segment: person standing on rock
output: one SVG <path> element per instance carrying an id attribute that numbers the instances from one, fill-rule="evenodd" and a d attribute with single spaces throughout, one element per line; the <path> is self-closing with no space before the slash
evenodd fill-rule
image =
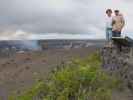
<path id="1" fill-rule="evenodd" d="M 106 12 L 107 17 L 106 18 L 106 38 L 108 42 L 111 40 L 112 36 L 112 10 L 111 9 L 107 9 Z"/>
<path id="2" fill-rule="evenodd" d="M 121 15 L 119 10 L 116 10 L 114 11 L 115 15 L 112 19 L 112 36 L 115 37 L 121 37 L 121 32 L 125 24 L 125 22 L 124 18 L 122 14 Z"/>

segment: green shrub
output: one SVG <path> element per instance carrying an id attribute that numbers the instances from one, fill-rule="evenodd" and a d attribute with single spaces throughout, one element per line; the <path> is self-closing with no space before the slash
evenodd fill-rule
<path id="1" fill-rule="evenodd" d="M 100 57 L 98 53 L 97 53 L 90 55 L 88 58 L 84 59 L 76 59 L 71 62 L 72 63 L 60 65 L 58 69 L 54 70 L 54 72 L 50 74 L 50 75 L 47 81 L 43 82 L 38 82 L 36 86 L 35 86 L 27 92 L 20 96 L 18 96 L 12 99 L 13 100 L 111 100 L 111 96 L 112 90 L 113 88 L 117 87 L 119 82 L 114 78 L 105 73 L 100 67 L 101 65 L 101 61 Z"/>

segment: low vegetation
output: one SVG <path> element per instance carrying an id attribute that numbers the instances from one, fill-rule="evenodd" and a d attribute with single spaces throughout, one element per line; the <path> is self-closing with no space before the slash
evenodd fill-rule
<path id="1" fill-rule="evenodd" d="M 96 53 L 91 55 L 88 58 L 84 59 L 76 59 L 72 60 L 72 62 L 66 64 L 62 64 L 52 71 L 48 79 L 44 81 L 40 81 L 32 88 L 28 90 L 27 90 L 22 94 L 18 96 L 12 96 L 8 99 L 11 100 L 111 100 L 111 94 L 113 89 L 119 86 L 119 81 L 113 77 L 110 76 L 106 73 L 100 68 L 101 64 L 101 60 L 99 55 L 100 54 Z"/>

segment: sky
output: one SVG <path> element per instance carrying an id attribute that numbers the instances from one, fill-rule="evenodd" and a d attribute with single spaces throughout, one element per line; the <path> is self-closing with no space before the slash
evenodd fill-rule
<path id="1" fill-rule="evenodd" d="M 126 25 L 123 30 L 123 36 L 127 35 L 131 37 L 133 37 L 133 11 L 132 13 L 133 5 L 133 1 L 131 0 L 0 0 L 0 39 L 22 39 L 33 38 L 37 37 L 38 38 L 42 38 L 42 34 L 43 34 L 43 38 L 47 39 L 48 38 L 66 38 L 64 37 L 71 38 L 85 38 L 98 39 L 105 38 L 105 11 L 108 7 L 114 10 L 119 9 L 124 16 L 126 21 Z"/>

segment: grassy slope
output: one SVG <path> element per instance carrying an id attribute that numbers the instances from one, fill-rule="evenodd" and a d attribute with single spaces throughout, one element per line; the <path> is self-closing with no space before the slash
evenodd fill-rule
<path id="1" fill-rule="evenodd" d="M 17 96 L 16 95 L 10 96 L 9 100 L 52 100 L 89 100 L 87 99 L 94 100 L 111 100 L 111 98 L 112 90 L 117 87 L 118 87 L 119 81 L 118 82 L 116 78 L 111 77 L 103 71 L 101 70 L 100 65 L 101 67 L 101 62 L 100 57 L 98 53 L 96 53 L 91 55 L 87 58 L 83 59 L 75 59 L 71 62 L 67 64 L 63 64 L 58 67 L 49 75 L 48 79 L 44 81 L 39 81 L 34 87 L 29 90 L 24 91 L 23 95 Z"/>

